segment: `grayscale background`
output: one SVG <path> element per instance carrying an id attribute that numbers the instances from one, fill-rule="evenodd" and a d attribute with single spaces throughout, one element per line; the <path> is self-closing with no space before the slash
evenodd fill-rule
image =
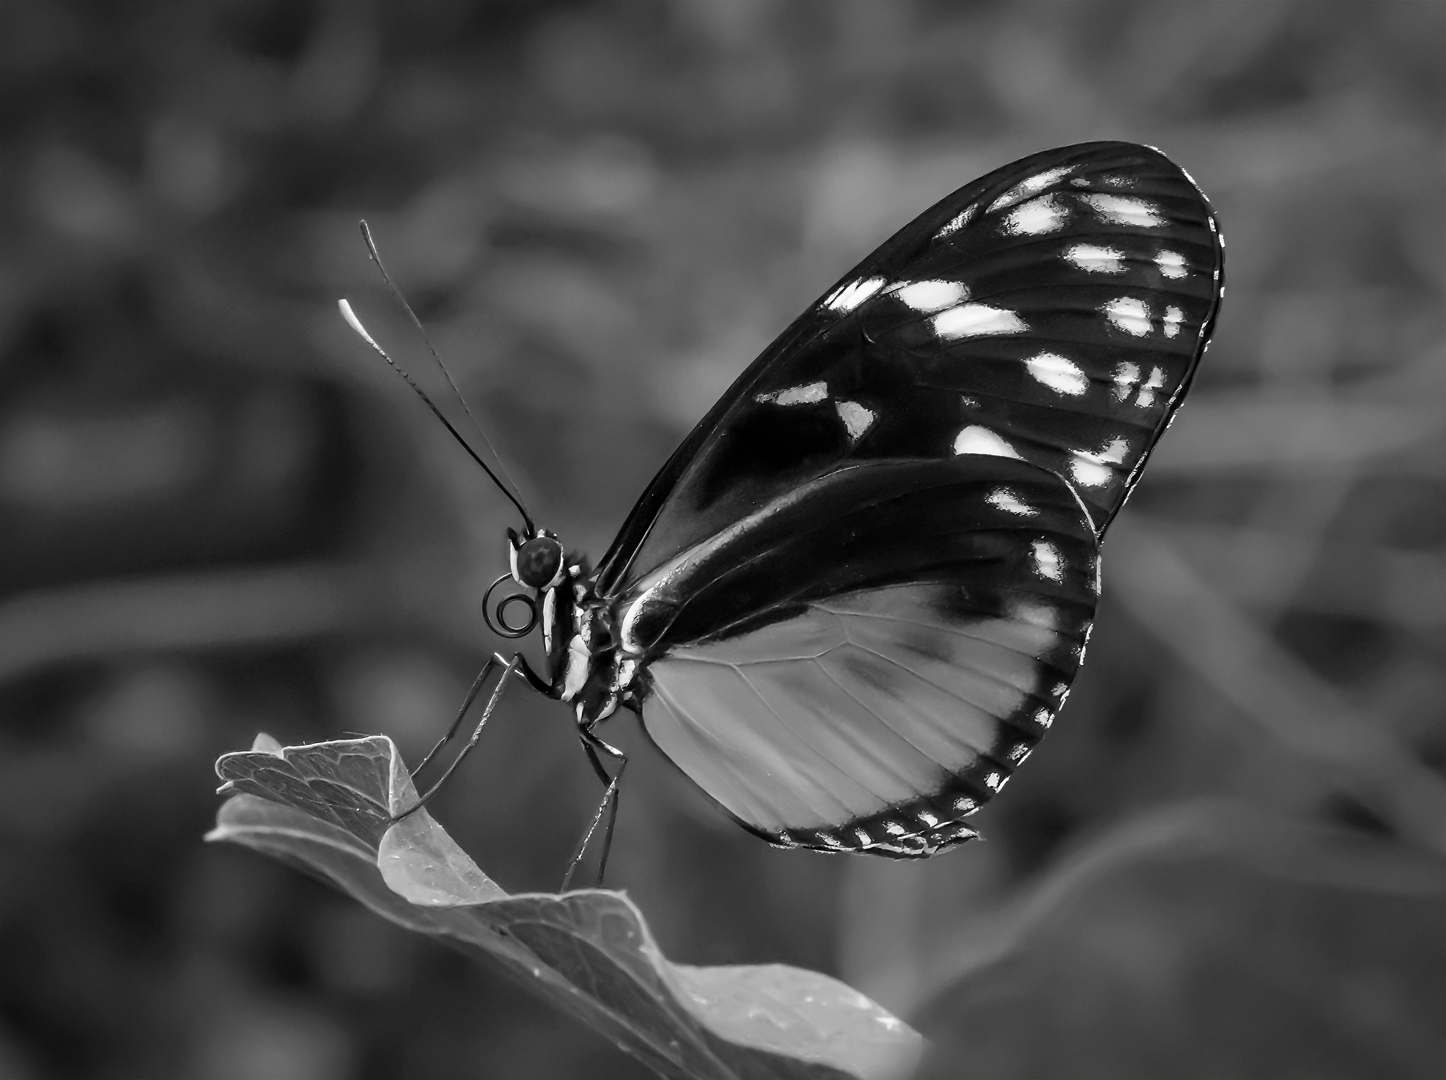
<path id="1" fill-rule="evenodd" d="M 1446 1060 L 1446 492 L 1443 327 L 1443 6 L 1438 3 L 305 3 L 3 3 L 0 20 L 0 1078 L 636 1077 L 643 1067 L 482 969 L 395 930 L 302 875 L 248 853 L 201 844 L 216 807 L 211 760 L 266 730 L 286 743 L 386 731 L 415 759 L 443 727 L 493 640 L 478 617 L 482 588 L 503 569 L 507 505 L 335 313 L 345 294 L 402 360 L 420 368 L 424 349 L 379 291 L 356 232 L 363 215 L 542 522 L 596 557 L 668 451 L 769 338 L 875 244 L 951 189 L 1022 154 L 1094 138 L 1157 144 L 1189 170 L 1213 200 L 1228 239 L 1228 297 L 1193 393 L 1105 545 L 1103 605 L 1083 674 L 1055 731 L 979 822 L 989 840 L 919 865 L 774 851 L 733 826 L 642 740 L 630 717 L 611 729 L 633 751 L 613 869 L 674 959 L 695 963 L 792 962 L 838 975 L 911 1020 L 933 1039 L 926 1076 L 1438 1076 Z M 437 812 L 486 870 L 511 890 L 553 888 L 598 793 L 562 706 L 516 694 Z"/>

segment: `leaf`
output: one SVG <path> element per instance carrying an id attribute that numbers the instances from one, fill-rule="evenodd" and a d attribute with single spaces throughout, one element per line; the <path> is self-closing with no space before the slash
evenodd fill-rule
<path id="1" fill-rule="evenodd" d="M 381 736 L 284 748 L 263 734 L 250 751 L 224 755 L 216 764 L 230 794 L 208 839 L 234 842 L 281 859 L 326 880 L 385 918 L 500 966 L 509 976 L 599 1031 L 666 1078 L 796 1078 L 879 1077 L 905 1074 L 922 1051 L 922 1037 L 866 997 L 830 977 L 782 965 L 702 968 L 673 964 L 661 955 L 639 911 L 624 894 L 605 890 L 509 895 L 490 879 L 422 808 L 391 825 L 393 815 L 415 804 L 416 792 L 391 740 Z"/>

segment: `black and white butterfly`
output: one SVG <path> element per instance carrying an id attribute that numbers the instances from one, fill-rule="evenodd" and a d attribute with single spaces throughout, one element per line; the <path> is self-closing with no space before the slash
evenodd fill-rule
<path id="1" fill-rule="evenodd" d="M 744 371 L 655 476 L 596 567 L 531 522 L 509 535 L 514 592 L 488 616 L 509 637 L 541 629 L 547 670 L 497 656 L 474 685 L 469 705 L 496 664 L 507 665 L 483 720 L 516 674 L 542 693 L 572 705 L 585 751 L 608 790 L 593 827 L 615 803 L 623 756 L 597 733 L 620 706 L 636 711 L 653 742 L 743 827 L 778 846 L 928 857 L 977 835 L 966 819 L 996 793 L 1052 726 L 1082 661 L 1100 587 L 1100 542 L 1182 399 L 1209 339 L 1223 293 L 1223 242 L 1207 199 L 1186 173 L 1153 147 L 1100 141 L 1052 150 L 1019 160 L 959 189 L 920 215 L 836 283 Z M 529 610 L 525 622 L 506 621 L 513 603 Z"/>

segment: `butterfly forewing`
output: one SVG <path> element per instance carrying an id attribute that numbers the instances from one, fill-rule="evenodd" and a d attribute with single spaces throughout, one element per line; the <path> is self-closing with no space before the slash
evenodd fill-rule
<path id="1" fill-rule="evenodd" d="M 1222 245 L 1209 205 L 1188 176 L 1155 149 L 1123 143 L 1093 143 L 1041 153 L 1001 169 L 947 197 L 891 238 L 808 309 L 739 378 L 656 476 L 597 569 L 596 596 L 610 606 L 619 654 L 637 667 L 630 688 L 649 735 L 685 772 L 747 828 L 781 845 L 927 856 L 975 835 L 963 819 L 996 791 L 1053 722 L 1081 662 L 1097 598 L 1099 542 L 1187 388 L 1208 339 L 1222 292 Z"/>
<path id="2" fill-rule="evenodd" d="M 1047 152 L 1012 164 L 952 194 L 903 229 L 834 286 L 745 371 L 660 472 L 600 565 L 599 588 L 606 596 L 795 487 L 848 462 L 972 454 L 1020 458 L 1048 469 L 1075 486 L 1100 534 L 1120 506 L 1187 386 L 1208 338 L 1222 289 L 1222 247 L 1208 204 L 1186 173 L 1153 148 L 1097 142 Z"/>

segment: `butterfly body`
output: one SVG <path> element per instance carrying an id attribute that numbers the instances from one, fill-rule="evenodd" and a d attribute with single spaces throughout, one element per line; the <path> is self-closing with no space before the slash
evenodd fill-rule
<path id="1" fill-rule="evenodd" d="M 1007 166 L 941 200 L 842 278 L 748 367 L 657 474 L 595 570 L 547 533 L 512 538 L 513 578 L 536 594 L 550 671 L 544 678 L 522 669 L 535 688 L 570 704 L 598 773 L 596 728 L 622 705 L 637 712 L 654 743 L 744 827 L 777 845 L 911 857 L 930 855 L 978 834 L 963 820 L 997 792 L 1052 725 L 1082 660 L 1099 592 L 1099 544 L 1186 390 L 1207 343 L 1222 294 L 1223 245 L 1208 203 L 1187 175 L 1155 149 L 1123 143 L 1093 143 L 1046 152 Z"/>

